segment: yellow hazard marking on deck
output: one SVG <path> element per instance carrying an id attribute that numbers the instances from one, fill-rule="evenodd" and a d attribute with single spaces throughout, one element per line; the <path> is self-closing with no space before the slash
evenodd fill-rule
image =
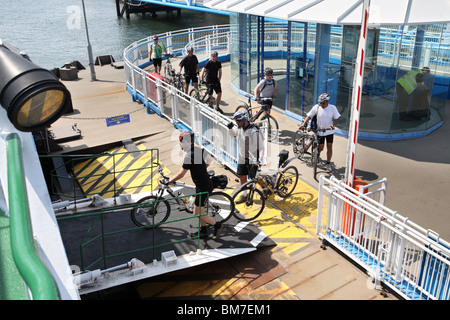
<path id="1" fill-rule="evenodd" d="M 137 152 L 129 153 L 125 147 L 121 147 L 109 150 L 109 154 L 85 161 L 74 166 L 74 173 L 78 180 L 84 193 L 88 196 L 98 194 L 105 198 L 109 198 L 122 193 L 135 193 L 152 191 L 158 184 L 161 178 L 157 170 L 157 165 L 151 150 L 146 150 L 145 146 L 141 143 L 136 145 L 141 152 Z"/>
<path id="2" fill-rule="evenodd" d="M 258 218 L 252 222 L 262 230 L 275 242 L 282 247 L 287 247 L 282 249 L 285 253 L 290 254 L 300 249 L 309 244 L 308 242 L 298 242 L 298 239 L 311 239 L 316 231 L 317 202 L 318 196 L 318 191 L 306 183 L 299 179 L 296 187 L 292 194 L 286 198 L 282 198 L 276 195 L 271 195 L 266 202 L 264 210 Z M 282 214 L 281 211 L 296 222 L 301 225 L 304 229 L 298 227 Z M 295 243 L 295 245 L 285 246 L 288 243 Z M 274 209 L 270 203 L 274 203 Z M 244 216 L 246 212 L 241 212 Z"/>

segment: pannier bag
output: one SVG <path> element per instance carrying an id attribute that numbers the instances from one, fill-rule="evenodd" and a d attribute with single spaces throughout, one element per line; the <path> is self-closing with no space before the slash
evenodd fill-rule
<path id="1" fill-rule="evenodd" d="M 228 183 L 228 177 L 225 175 L 218 175 L 216 176 L 212 176 L 211 178 L 214 189 L 215 188 L 225 189 Z"/>

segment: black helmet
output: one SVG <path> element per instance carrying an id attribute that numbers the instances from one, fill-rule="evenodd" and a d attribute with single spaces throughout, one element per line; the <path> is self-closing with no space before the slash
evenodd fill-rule
<path id="1" fill-rule="evenodd" d="M 218 53 L 219 52 L 215 51 L 211 53 L 211 56 L 213 56 L 217 57 L 218 55 Z"/>
<path id="2" fill-rule="evenodd" d="M 265 67 L 264 74 L 267 75 L 272 75 L 273 73 L 273 69 L 268 67 L 266 69 Z"/>

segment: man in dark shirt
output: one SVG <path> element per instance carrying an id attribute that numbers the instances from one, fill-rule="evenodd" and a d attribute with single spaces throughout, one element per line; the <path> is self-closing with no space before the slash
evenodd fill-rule
<path id="1" fill-rule="evenodd" d="M 179 65 L 180 67 L 179 72 L 180 74 L 182 69 L 184 66 L 185 78 L 185 92 L 188 93 L 189 85 L 192 80 L 193 87 L 198 90 L 198 78 L 197 76 L 199 72 L 199 63 L 197 57 L 193 54 L 193 50 L 194 51 L 192 47 L 188 47 L 187 50 L 188 55 L 185 56 L 182 60 Z"/>
<path id="2" fill-rule="evenodd" d="M 206 83 L 208 90 L 208 94 L 212 94 L 214 89 L 217 95 L 216 99 L 217 103 L 216 110 L 223 114 L 223 112 L 219 106 L 221 100 L 222 92 L 221 87 L 222 67 L 221 62 L 217 60 L 218 58 L 218 52 L 214 51 L 211 55 L 211 59 L 206 62 L 202 70 L 200 77 L 202 81 L 206 70 Z"/>
<path id="3" fill-rule="evenodd" d="M 211 156 L 201 148 L 194 145 L 194 133 L 192 132 L 185 131 L 180 134 L 179 139 L 182 150 L 186 152 L 182 167 L 178 173 L 174 177 L 170 179 L 168 183 L 174 182 L 184 177 L 187 172 L 190 171 L 191 177 L 196 187 L 195 193 L 206 192 L 210 194 L 213 190 L 213 186 L 210 178 L 207 172 L 207 167 L 213 160 Z M 217 222 L 210 216 L 205 214 L 206 195 L 197 195 L 194 204 L 194 215 L 199 215 L 199 207 L 201 207 L 201 213 L 200 222 L 201 226 L 200 231 L 200 238 L 205 239 L 208 235 L 206 225 L 208 224 L 214 226 L 214 232 L 213 239 L 218 238 L 223 230 L 224 226 L 222 222 Z M 190 236 L 195 237 L 199 234 L 195 233 Z"/>

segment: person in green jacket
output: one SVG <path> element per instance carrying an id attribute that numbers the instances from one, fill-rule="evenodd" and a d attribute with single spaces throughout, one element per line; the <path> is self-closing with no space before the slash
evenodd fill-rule
<path id="1" fill-rule="evenodd" d="M 409 120 L 413 118 L 408 113 L 409 99 L 414 90 L 417 86 L 416 79 L 416 75 L 423 72 L 418 69 L 413 69 L 407 73 L 396 82 L 396 88 L 398 100 L 399 118 L 401 120 Z"/>

